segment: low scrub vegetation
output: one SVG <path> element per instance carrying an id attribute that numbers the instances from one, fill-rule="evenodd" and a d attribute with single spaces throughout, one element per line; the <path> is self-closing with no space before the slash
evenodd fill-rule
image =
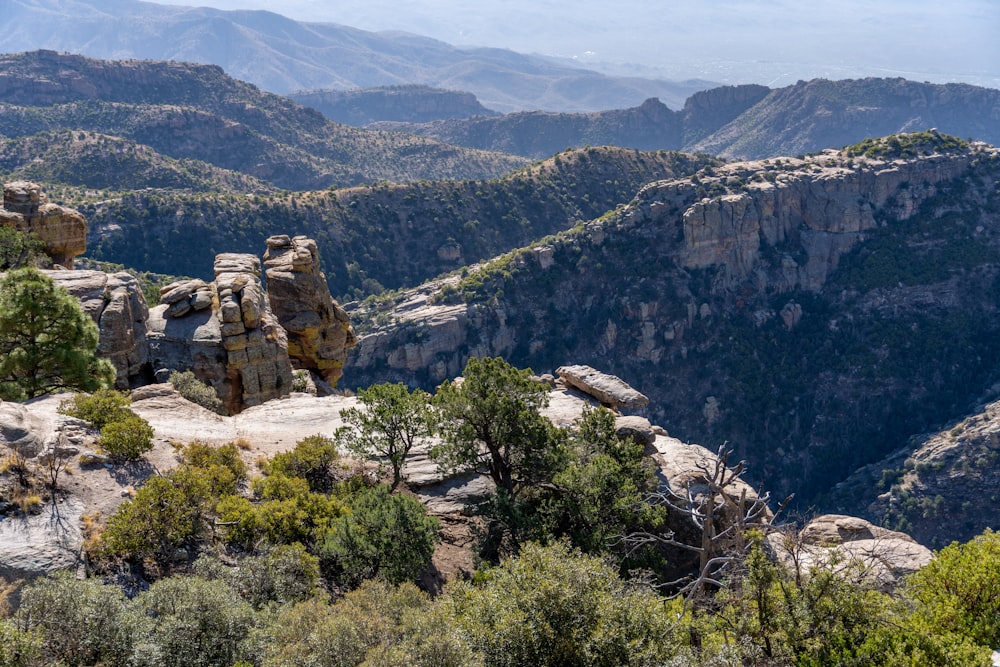
<path id="1" fill-rule="evenodd" d="M 672 494 L 659 485 L 641 444 L 616 434 L 614 415 L 604 408 L 587 410 L 572 429 L 556 429 L 540 415 L 548 394 L 529 374 L 498 359 L 473 359 L 464 371 L 464 382 L 444 385 L 433 398 L 394 385 L 371 389 L 348 432 L 311 436 L 259 466 L 262 474 L 252 478 L 238 442 L 218 446 L 196 441 L 177 448 L 179 466 L 149 479 L 86 541 L 93 577 L 61 575 L 38 580 L 23 589 L 19 608 L 0 623 L 0 667 L 48 665 L 221 665 L 300 666 L 393 665 L 474 667 L 551 665 L 674 667 L 838 665 L 988 667 L 991 646 L 1000 641 L 995 621 L 1000 538 L 992 532 L 942 550 L 931 563 L 888 593 L 870 571 L 831 552 L 826 561 L 778 563 L 769 556 L 767 535 L 776 530 L 762 494 L 757 501 L 729 490 L 744 466 L 731 466 L 725 449 L 703 472 L 708 501 Z M 467 509 L 477 527 L 478 570 L 431 596 L 416 586 L 431 567 L 441 525 L 393 472 L 396 489 L 341 461 L 342 436 L 357 453 L 381 459 L 389 455 L 359 441 L 384 442 L 387 423 L 417 414 L 421 437 L 439 436 L 431 455 L 445 468 L 490 477 L 495 493 Z M 108 392 L 68 402 L 63 410 L 107 421 L 103 428 L 129 421 L 124 395 Z"/>

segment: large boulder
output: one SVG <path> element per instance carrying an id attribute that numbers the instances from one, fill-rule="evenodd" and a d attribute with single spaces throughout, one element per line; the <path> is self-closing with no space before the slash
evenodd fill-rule
<path id="1" fill-rule="evenodd" d="M 273 313 L 260 279 L 261 261 L 253 255 L 225 253 L 217 256 L 214 265 L 215 281 L 210 284 L 199 281 L 179 281 L 161 288 L 162 303 L 150 311 L 149 320 L 150 355 L 159 380 L 165 380 L 172 370 L 191 370 L 198 378 L 214 387 L 229 413 L 234 414 L 244 409 L 287 394 L 291 391 L 292 374 L 286 335 Z"/>
<path id="2" fill-rule="evenodd" d="M 98 354 L 110 360 L 116 369 L 116 387 L 124 389 L 147 380 L 149 375 L 149 350 L 147 342 L 147 320 L 149 312 L 142 291 L 136 278 L 127 272 L 108 274 L 100 271 L 82 270 L 58 270 L 46 272 L 57 284 L 64 288 L 79 301 L 83 309 L 99 326 Z"/>
<path id="3" fill-rule="evenodd" d="M 931 551 L 906 534 L 876 526 L 863 519 L 845 515 L 828 514 L 816 517 L 796 534 L 774 533 L 768 536 L 768 544 L 778 559 L 790 567 L 809 568 L 815 566 L 841 568 L 857 567 L 860 575 L 866 576 L 884 588 L 892 588 L 904 577 L 929 563 L 933 555 Z"/>
<path id="4" fill-rule="evenodd" d="M 316 242 L 303 236 L 289 238 L 286 234 L 268 238 L 264 259 L 267 281 L 267 292 L 274 314 L 287 333 L 289 355 L 297 367 L 317 371 L 327 383 L 335 386 L 341 376 L 347 353 L 357 342 L 346 311 L 331 297 L 325 276 L 320 269 L 320 260 Z"/>
<path id="5" fill-rule="evenodd" d="M 581 365 L 559 367 L 555 373 L 568 385 L 596 398 L 602 403 L 616 409 L 641 409 L 648 405 L 649 399 L 641 393 L 616 376 L 600 372 L 589 366 Z"/>
<path id="6" fill-rule="evenodd" d="M 0 224 L 16 227 L 20 231 L 33 233 L 43 244 L 44 250 L 52 259 L 55 264 L 72 269 L 73 258 L 86 252 L 87 221 L 84 216 L 75 210 L 50 203 L 38 184 L 27 181 L 15 181 L 4 185 L 4 208 L 6 212 L 0 219 Z"/>

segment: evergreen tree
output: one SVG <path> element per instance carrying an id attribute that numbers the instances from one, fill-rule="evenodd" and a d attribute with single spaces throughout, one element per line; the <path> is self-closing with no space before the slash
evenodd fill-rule
<path id="1" fill-rule="evenodd" d="M 429 395 L 418 389 L 411 392 L 403 383 L 390 384 L 386 383 L 359 390 L 357 396 L 364 409 L 350 408 L 342 411 L 341 416 L 347 426 L 338 433 L 347 444 L 348 450 L 362 457 L 376 457 L 388 463 L 393 473 L 392 489 L 396 488 L 402 479 L 402 468 L 409 452 L 420 440 L 433 434 L 433 426 Z"/>
<path id="2" fill-rule="evenodd" d="M 25 400 L 60 389 L 94 390 L 113 382 L 114 371 L 110 363 L 97 357 L 98 329 L 73 297 L 37 269 L 26 267 L 8 272 L 0 281 L 0 398 L 7 400 Z"/>
<path id="3" fill-rule="evenodd" d="M 548 387 L 532 379 L 530 370 L 517 370 L 501 358 L 471 358 L 464 371 L 462 381 L 443 384 L 434 399 L 438 412 L 443 443 L 432 450 L 431 455 L 443 469 L 454 471 L 472 470 L 489 476 L 496 485 L 498 493 L 514 499 L 523 490 L 542 480 L 548 481 L 553 471 L 561 468 L 566 460 L 565 438 L 539 411 L 548 405 Z"/>

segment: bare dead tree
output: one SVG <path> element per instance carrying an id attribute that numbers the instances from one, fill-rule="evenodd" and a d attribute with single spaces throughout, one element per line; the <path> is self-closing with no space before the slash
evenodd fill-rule
<path id="1" fill-rule="evenodd" d="M 713 459 L 697 466 L 700 475 L 679 492 L 662 486 L 644 502 L 665 507 L 670 511 L 691 521 L 700 537 L 694 543 L 680 539 L 673 530 L 658 533 L 639 531 L 623 536 L 626 552 L 630 553 L 651 544 L 677 548 L 698 555 L 697 573 L 660 585 L 674 591 L 672 597 L 684 597 L 690 604 L 703 599 L 711 588 L 721 588 L 728 573 L 743 560 L 749 548 L 747 532 L 756 529 L 766 531 L 792 498 L 788 497 L 774 514 L 769 509 L 770 494 L 754 492 L 748 496 L 748 485 L 740 479 L 746 467 L 744 460 L 729 468 L 729 461 L 732 450 L 722 445 Z"/>
<path id="2" fill-rule="evenodd" d="M 59 438 L 57 443 L 53 444 L 49 451 L 38 458 L 38 467 L 47 479 L 49 488 L 55 493 L 58 489 L 58 481 L 61 474 L 70 466 L 71 455 L 67 455 L 67 440 L 64 434 L 60 433 Z"/>

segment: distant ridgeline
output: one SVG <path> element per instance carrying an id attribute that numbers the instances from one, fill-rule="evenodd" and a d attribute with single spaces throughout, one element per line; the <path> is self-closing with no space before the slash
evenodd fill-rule
<path id="1" fill-rule="evenodd" d="M 105 145 L 97 155 L 91 147 L 72 172 L 67 164 L 56 169 L 62 182 L 103 188 L 130 189 L 141 185 L 114 186 L 114 175 L 142 162 L 149 149 L 184 164 L 174 168 L 206 174 L 213 168 L 241 173 L 276 188 L 303 189 L 353 185 L 382 180 L 404 181 L 433 178 L 489 178 L 527 164 L 525 159 L 444 145 L 426 138 L 347 127 L 327 120 L 318 112 L 225 75 L 220 67 L 187 63 L 144 61 L 104 61 L 46 51 L 0 56 L 0 135 L 16 141 L 45 132 L 68 130 L 112 136 L 126 141 Z M 15 170 L 24 163 L 24 151 L 4 152 L 3 169 Z M 77 135 L 61 151 L 71 158 L 81 154 L 75 144 L 86 137 Z M 121 173 L 126 182 L 134 177 Z"/>
<path id="2" fill-rule="evenodd" d="M 443 119 L 457 119 L 475 116 L 495 116 L 499 114 L 483 106 L 472 93 L 438 89 L 420 85 L 400 85 L 342 91 L 336 90 L 309 90 L 290 93 L 289 97 L 300 104 L 317 109 L 332 121 L 360 127 L 378 121 L 393 121 L 413 123 L 420 123 Z"/>
<path id="3" fill-rule="evenodd" d="M 397 122 L 375 123 L 375 127 L 408 131 L 458 145 L 540 158 L 569 147 L 606 144 L 648 150 L 664 149 L 703 152 L 730 158 L 753 159 L 800 154 L 854 143 L 862 139 L 934 127 L 954 135 L 1000 144 L 1000 91 L 963 84 L 928 84 L 896 79 L 833 80 L 817 79 L 774 90 L 758 85 L 724 86 L 693 94 L 677 112 L 653 98 L 634 108 L 581 114 L 522 112 L 499 116 L 403 123 Z"/>

